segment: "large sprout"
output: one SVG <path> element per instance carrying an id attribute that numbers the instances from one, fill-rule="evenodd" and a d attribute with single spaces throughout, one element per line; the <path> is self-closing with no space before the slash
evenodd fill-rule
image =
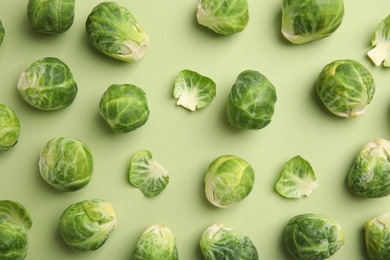
<path id="1" fill-rule="evenodd" d="M 137 61 L 146 53 L 149 45 L 149 38 L 133 16 L 127 9 L 114 2 L 102 2 L 95 7 L 88 16 L 86 23 L 86 29 L 89 40 L 98 50 L 111 57 L 128 62 Z"/>
<path id="2" fill-rule="evenodd" d="M 366 111 L 373 98 L 375 91 L 375 84 L 373 76 L 370 73 L 362 64 L 354 60 L 335 60 L 324 67 L 320 73 L 317 80 L 316 85 L 317 94 L 327 109 L 332 113 L 340 117 L 349 118 L 354 118 L 363 115 Z"/>
<path id="3" fill-rule="evenodd" d="M 237 33 L 243 31 L 246 27 L 249 21 L 249 16 L 248 5 L 247 0 L 199 0 L 196 12 L 196 15 L 198 23 L 210 29 L 219 34 L 226 35 Z"/>
<path id="4" fill-rule="evenodd" d="M 282 33 L 286 39 L 295 44 L 301 44 L 315 40 L 319 40 L 329 36 L 336 31 L 337 28 L 341 25 L 344 15 L 344 5 L 343 0 L 321 0 L 323 1 L 313 0 L 300 1 L 292 0 L 283 0 L 282 5 L 282 27 L 281 29 Z"/>
<path id="5" fill-rule="evenodd" d="M 137 242 L 135 250 L 132 257 L 132 260 L 159 259 L 157 260 L 179 260 L 178 254 L 177 245 L 175 236 L 171 230 L 165 226 L 161 225 L 153 225 L 146 229 L 143 233 L 139 238 Z"/>
<path id="6" fill-rule="evenodd" d="M 246 70 L 239 74 L 234 85 L 233 85 L 228 97 L 227 105 L 227 114 L 229 122 L 234 126 L 238 128 L 256 130 L 263 128 L 270 123 L 274 112 L 274 107 L 277 100 L 276 90 L 273 84 L 263 75 L 260 72 L 252 70 Z"/>
<path id="7" fill-rule="evenodd" d="M 5 30 L 2 22 L 0 19 L 0 47 L 2 43 L 5 35 Z"/>
<path id="8" fill-rule="evenodd" d="M 94 199 L 92 200 L 86 200 L 72 204 L 62 212 L 59 222 L 59 233 L 67 245 L 72 249 L 78 251 L 86 251 L 95 250 L 101 247 L 106 241 L 110 237 L 111 233 L 115 228 L 117 224 L 116 216 L 112 205 L 104 200 L 98 199 Z"/>
<path id="9" fill-rule="evenodd" d="M 339 224 L 327 216 L 316 214 L 307 213 L 298 215 L 290 219 L 285 229 L 284 237 L 286 246 L 289 253 L 297 260 L 304 260 L 325 259 L 335 254 L 341 247 L 345 243 L 344 234 Z"/>
<path id="10" fill-rule="evenodd" d="M 239 157 L 232 155 L 222 155 L 211 162 L 206 173 L 205 180 L 205 191 L 206 197 L 210 203 L 217 207 L 225 208 L 234 206 L 246 198 L 252 190 L 254 184 L 255 178 L 254 168 L 245 160 Z"/>
<path id="11" fill-rule="evenodd" d="M 258 260 L 259 258 L 257 250 L 251 239 L 240 231 L 233 228 L 227 227 L 223 224 L 219 223 L 215 223 L 207 228 L 202 235 L 200 242 L 200 246 L 204 259 L 227 259 Z"/>
<path id="12" fill-rule="evenodd" d="M 387 213 L 380 216 L 373 218 L 369 220 L 364 223 L 365 237 L 365 244 L 369 259 L 382 260 L 390 259 L 390 213 Z"/>
<path id="13" fill-rule="evenodd" d="M 18 82 L 17 87 L 23 99 L 30 105 L 43 110 L 56 110 L 70 106 L 73 102 L 77 94 L 78 89 L 77 85 L 69 68 L 65 63 L 57 58 L 51 57 L 45 57 L 47 58 L 40 59 L 28 65 L 20 75 Z"/>
<path id="14" fill-rule="evenodd" d="M 11 108 L 5 104 L 0 104 L 0 152 L 2 152 L 10 149 L 16 145 L 18 141 L 19 137 L 20 129 L 20 122 L 18 118 Z"/>
<path id="15" fill-rule="evenodd" d="M 66 192 L 75 191 L 83 188 L 90 182 L 93 172 L 93 157 L 90 148 L 83 142 L 79 140 L 67 137 L 59 137 L 57 138 L 53 138 L 49 140 L 41 151 L 39 159 L 39 170 L 41 175 L 46 182 L 55 188 L 61 191 L 68 191 Z"/>
<path id="16" fill-rule="evenodd" d="M 50 1 L 44 0 L 28 0 L 27 13 L 28 20 L 34 29 L 40 32 L 57 34 L 62 33 L 68 30 L 72 25 L 74 20 L 75 10 L 75 0 L 54 0 Z"/>
<path id="17" fill-rule="evenodd" d="M 368 56 L 376 66 L 380 66 L 383 62 L 384 67 L 390 67 L 390 15 L 389 15 L 379 23 L 376 28 L 373 36 L 371 42 L 374 48 L 370 50 L 367 54 Z"/>

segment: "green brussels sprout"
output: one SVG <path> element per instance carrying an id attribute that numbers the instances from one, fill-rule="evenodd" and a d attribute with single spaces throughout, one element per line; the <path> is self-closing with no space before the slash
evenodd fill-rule
<path id="1" fill-rule="evenodd" d="M 227 107 L 227 114 L 229 122 L 234 126 L 238 128 L 256 130 L 263 128 L 269 124 L 274 113 L 274 107 L 277 100 L 276 90 L 272 83 L 263 75 L 257 71 L 247 70 L 240 73 L 237 78 L 235 83 L 230 91 L 226 107 Z"/>
<path id="2" fill-rule="evenodd" d="M 10 109 L 10 107 L 5 104 L 0 104 L 0 152 L 2 152 L 10 149 L 15 146 L 18 141 L 19 137 L 20 129 L 20 122 L 18 118 L 14 112 Z"/>
<path id="3" fill-rule="evenodd" d="M 384 67 L 390 67 L 390 14 L 378 24 L 376 28 L 373 36 L 371 42 L 374 48 L 370 50 L 367 54 L 368 56 L 376 66 L 380 66 L 383 62 Z"/>
<path id="4" fill-rule="evenodd" d="M 2 44 L 5 34 L 5 30 L 3 26 L 1 19 L 0 22 L 0 45 Z"/>
<path id="5" fill-rule="evenodd" d="M 0 222 L 3 221 L 11 221 L 16 223 L 21 226 L 25 229 L 27 230 L 31 228 L 32 224 L 32 220 L 30 214 L 26 208 L 24 206 L 17 202 L 10 200 L 1 200 L 0 203 Z"/>
<path id="6" fill-rule="evenodd" d="M 210 203 L 217 207 L 224 208 L 231 207 L 237 204 L 246 198 L 252 190 L 254 184 L 255 178 L 254 170 L 250 164 L 242 158 L 232 155 L 222 155 L 210 163 L 204 180 L 205 182 L 205 193 L 207 198 Z"/>
<path id="7" fill-rule="evenodd" d="M 69 192 L 78 190 L 83 188 L 90 182 L 93 171 L 93 157 L 90 149 L 86 144 L 79 140 L 66 137 L 57 137 L 59 138 L 54 138 L 48 141 L 40 153 L 39 162 L 39 170 L 42 177 L 46 182 L 58 190 Z"/>
<path id="8" fill-rule="evenodd" d="M 148 197 L 154 197 L 158 195 L 165 189 L 169 182 L 169 177 L 168 172 L 161 166 L 153 160 L 151 152 L 146 150 L 141 150 L 136 153 L 131 160 L 128 173 L 130 183 L 135 187 L 139 188 L 142 193 Z"/>
<path id="9" fill-rule="evenodd" d="M 211 79 L 207 77 L 201 75 L 194 71 L 188 70 L 182 70 L 176 78 L 174 85 L 174 89 L 173 93 L 174 97 L 178 99 L 177 104 L 182 106 L 192 111 L 198 108 L 202 108 L 206 106 L 213 100 L 216 95 L 216 86 L 215 82 Z"/>
<path id="10" fill-rule="evenodd" d="M 104 244 L 110 236 L 112 231 L 116 228 L 117 222 L 116 216 L 112 205 L 104 200 L 98 199 L 91 200 L 86 200 L 72 204 L 62 212 L 59 222 L 59 233 L 67 245 L 72 249 L 78 251 L 85 251 L 96 250 Z"/>
<path id="11" fill-rule="evenodd" d="M 365 244 L 369 259 L 373 259 L 382 260 L 390 259 L 390 213 L 387 213 L 369 220 L 365 222 L 364 226 L 365 234 Z"/>
<path id="12" fill-rule="evenodd" d="M 86 31 L 89 39 L 93 46 L 105 54 L 113 58 L 124 61 L 129 62 L 137 61 L 142 58 L 148 49 L 149 43 L 149 38 L 133 16 L 127 9 L 114 2 L 102 2 L 95 7 L 89 15 L 86 22 Z"/>
<path id="13" fill-rule="evenodd" d="M 249 17 L 248 6 L 247 0 L 199 0 L 196 12 L 196 15 L 198 23 L 210 29 L 219 34 L 228 35 L 236 33 L 241 32 L 245 29 L 249 21 Z"/>
<path id="14" fill-rule="evenodd" d="M 204 259 L 231 259 L 254 260 L 258 260 L 259 258 L 257 250 L 250 238 L 239 231 L 235 229 L 227 227 L 223 224 L 219 223 L 215 223 L 206 229 L 202 235 L 200 242 L 200 246 Z"/>
<path id="15" fill-rule="evenodd" d="M 287 198 L 301 198 L 304 196 L 310 196 L 312 192 L 316 189 L 318 185 L 315 181 L 316 179 L 314 171 L 312 167 L 308 161 L 304 159 L 300 156 L 296 156 L 291 159 L 285 164 L 281 175 L 279 179 L 276 184 L 276 191 L 281 195 Z"/>
<path id="16" fill-rule="evenodd" d="M 389 157 L 390 149 L 390 141 L 379 138 L 367 143 L 358 153 L 348 174 L 348 186 L 358 195 L 369 198 L 378 198 L 390 195 L 390 161 Z"/>
<path id="17" fill-rule="evenodd" d="M 323 1 L 313 0 L 300 1 L 292 0 L 283 0 L 282 5 L 282 20 L 281 29 L 283 36 L 293 44 L 303 44 L 315 40 L 319 40 L 329 36 L 335 32 L 341 24 L 344 16 L 344 5 L 343 0 L 321 0 Z"/>
<path id="18" fill-rule="evenodd" d="M 345 240 L 343 231 L 338 223 L 328 217 L 317 214 L 306 213 L 304 214 L 298 215 L 289 220 L 284 232 L 285 243 L 288 251 L 296 260 L 304 260 L 325 259 L 335 254 L 341 247 L 344 243 Z"/>
<path id="19" fill-rule="evenodd" d="M 27 66 L 21 74 L 18 81 L 17 87 L 23 99 L 30 105 L 43 110 L 56 110 L 70 106 L 73 102 L 77 94 L 78 89 L 77 85 L 69 68 L 66 64 L 57 58 L 47 57 L 46 58 L 40 59 Z"/>
<path id="20" fill-rule="evenodd" d="M 140 237 L 137 242 L 135 250 L 132 257 L 133 260 L 157 259 L 162 260 L 175 260 L 179 259 L 178 254 L 176 239 L 174 235 L 170 229 L 162 225 L 153 225 L 144 231 L 144 232 Z"/>
<path id="21" fill-rule="evenodd" d="M 375 92 L 375 83 L 373 78 L 369 71 L 361 64 L 353 60 L 335 60 L 324 67 L 320 73 L 316 82 L 316 89 L 319 97 L 327 109 L 332 113 L 340 117 L 349 118 L 354 118 L 363 115 L 371 102 Z"/>
<path id="22" fill-rule="evenodd" d="M 60 34 L 68 30 L 72 25 L 74 20 L 75 8 L 75 0 L 54 0 L 50 1 L 44 0 L 28 0 L 27 13 L 28 21 L 36 31 L 44 33 Z"/>
<path id="23" fill-rule="evenodd" d="M 149 115 L 149 109 L 146 94 L 141 88 L 131 84 L 113 84 L 103 93 L 99 105 L 99 112 L 113 130 L 118 133 L 127 133 L 136 129 L 142 126 L 147 122 Z"/>

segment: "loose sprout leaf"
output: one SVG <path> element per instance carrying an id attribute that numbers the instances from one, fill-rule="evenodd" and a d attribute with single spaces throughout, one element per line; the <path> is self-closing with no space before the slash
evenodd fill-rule
<path id="1" fill-rule="evenodd" d="M 306 196 L 310 196 L 312 192 L 316 189 L 318 185 L 315 181 L 316 179 L 315 174 L 309 162 L 299 156 L 296 156 L 291 159 L 285 164 L 281 175 L 279 179 L 276 184 L 276 189 L 279 194 L 287 198 L 300 198 Z"/>
<path id="2" fill-rule="evenodd" d="M 370 259 L 390 259 L 390 213 L 387 213 L 369 220 L 365 222 L 364 226 L 365 234 L 365 243 L 367 252 Z"/>
<path id="3" fill-rule="evenodd" d="M 16 145 L 19 139 L 20 127 L 20 122 L 18 118 L 11 108 L 5 104 L 0 104 L 0 152 L 2 152 L 6 151 L 10 149 Z"/>
<path id="4" fill-rule="evenodd" d="M 390 14 L 378 24 L 376 28 L 373 36 L 371 41 L 374 48 L 370 50 L 367 54 L 368 56 L 376 66 L 380 66 L 383 62 L 384 67 L 390 67 Z"/>
<path id="5" fill-rule="evenodd" d="M 16 223 L 26 229 L 26 230 L 31 228 L 32 224 L 32 219 L 28 211 L 24 206 L 17 202 L 10 200 L 1 200 L 0 203 L 0 222 L 3 221 L 12 221 Z"/>
<path id="6" fill-rule="evenodd" d="M 177 104 L 186 108 L 192 111 L 198 108 L 202 108 L 206 106 L 213 100 L 216 95 L 216 86 L 215 82 L 211 79 L 207 77 L 203 76 L 198 73 L 194 71 L 188 70 L 182 70 L 176 78 L 173 91 L 174 97 L 178 99 Z"/>

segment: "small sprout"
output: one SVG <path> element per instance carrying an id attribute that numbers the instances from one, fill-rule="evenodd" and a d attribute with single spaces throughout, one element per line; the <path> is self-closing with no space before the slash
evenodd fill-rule
<path id="1" fill-rule="evenodd" d="M 252 190 L 254 184 L 255 178 L 254 170 L 248 162 L 241 158 L 231 155 L 222 155 L 210 163 L 204 180 L 205 182 L 205 191 L 206 197 L 210 203 L 217 207 L 226 208 L 234 206 L 246 198 Z"/>
<path id="2" fill-rule="evenodd" d="M 199 0 L 196 12 L 196 15 L 198 23 L 210 29 L 219 34 L 228 35 L 236 33 L 241 32 L 245 29 L 249 21 L 249 16 L 248 5 L 247 0 Z"/>
<path id="3" fill-rule="evenodd" d="M 10 200 L 1 200 L 0 203 L 0 222 L 3 221 L 11 221 L 16 223 L 21 226 L 27 230 L 31 228 L 32 224 L 32 220 L 30 214 L 26 208 L 18 202 Z"/>
<path id="4" fill-rule="evenodd" d="M 229 122 L 234 126 L 241 129 L 257 130 L 263 128 L 269 124 L 274 113 L 274 107 L 277 100 L 276 90 L 272 83 L 263 75 L 257 71 L 247 70 L 239 74 L 234 85 L 233 85 L 228 97 L 227 106 L 227 114 Z"/>
<path id="5" fill-rule="evenodd" d="M 169 182 L 169 177 L 168 172 L 161 166 L 153 160 L 151 152 L 146 150 L 141 150 L 136 153 L 133 157 L 130 162 L 129 170 L 128 174 L 130 183 L 135 187 L 139 188 L 144 195 L 148 197 L 154 197 L 158 195 L 165 189 Z"/>
<path id="6" fill-rule="evenodd" d="M 10 109 L 10 107 L 4 104 L 0 104 L 0 152 L 3 152 L 8 150 L 15 146 L 17 143 L 19 138 L 20 128 L 20 122 L 18 118 L 14 112 Z"/>
<path id="7" fill-rule="evenodd" d="M 40 0 L 28 0 L 27 13 L 28 20 L 34 29 L 39 32 L 46 33 L 58 34 L 63 33 L 69 29 L 72 25 L 74 20 L 75 10 L 75 0 L 58 0 L 54 1 Z"/>
<path id="8" fill-rule="evenodd" d="M 390 141 L 379 138 L 366 144 L 360 151 L 356 157 L 354 162 L 348 174 L 348 186 L 358 195 L 369 198 L 378 198 L 390 195 Z"/>
<path id="9" fill-rule="evenodd" d="M 303 44 L 315 40 L 319 40 L 329 36 L 335 32 L 341 24 L 344 16 L 344 5 L 343 0 L 325 0 L 321 1 L 313 0 L 299 1 L 283 0 L 282 7 L 282 27 L 281 29 L 283 36 L 293 44 Z"/>
<path id="10" fill-rule="evenodd" d="M 2 43 L 5 35 L 5 30 L 3 26 L 1 19 L 0 22 L 0 47 Z"/>
<path id="11" fill-rule="evenodd" d="M 374 218 L 365 222 L 364 226 L 365 234 L 365 244 L 369 259 L 389 259 L 390 257 L 390 213 L 387 213 L 380 216 Z"/>
<path id="12" fill-rule="evenodd" d="M 315 181 L 316 179 L 315 174 L 309 162 L 304 159 L 300 156 L 296 156 L 291 159 L 285 164 L 281 175 L 276 185 L 276 189 L 279 194 L 287 198 L 301 198 L 305 196 L 310 196 L 312 192 L 316 189 L 318 185 Z"/>
<path id="13" fill-rule="evenodd" d="M 289 253 L 297 260 L 306 259 L 325 259 L 335 254 L 345 242 L 344 234 L 339 224 L 333 220 L 323 215 L 306 213 L 304 214 L 298 215 L 290 219 L 285 229 L 284 237 L 286 246 Z"/>
<path id="14" fill-rule="evenodd" d="M 233 228 L 227 227 L 223 224 L 219 223 L 215 223 L 206 229 L 202 235 L 200 242 L 200 246 L 204 259 L 233 259 L 254 260 L 258 260 L 259 258 L 257 250 L 250 238 L 239 231 Z"/>
<path id="15" fill-rule="evenodd" d="M 371 42 L 374 48 L 370 50 L 367 54 L 368 56 L 376 66 L 380 66 L 383 62 L 383 66 L 390 67 L 390 14 L 378 24 L 376 28 L 373 36 Z"/>
<path id="16" fill-rule="evenodd" d="M 147 122 L 149 115 L 149 111 L 146 93 L 140 88 L 134 85 L 128 84 L 114 84 L 109 86 L 102 96 L 99 105 L 99 112 L 113 130 L 118 133 L 127 133 L 136 129 L 142 126 Z"/>
<path id="17" fill-rule="evenodd" d="M 40 153 L 39 162 L 39 170 L 42 177 L 46 182 L 58 190 L 69 192 L 78 190 L 83 188 L 90 182 L 93 171 L 93 160 L 91 150 L 86 144 L 79 140 L 66 137 L 60 137 L 58 138 L 54 138 L 48 141 Z"/>
<path id="18" fill-rule="evenodd" d="M 43 110 L 56 110 L 70 106 L 73 102 L 76 96 L 78 90 L 77 85 L 69 68 L 66 64 L 57 58 L 47 57 L 36 61 L 26 67 L 19 77 L 17 87 L 23 99 L 30 105 Z"/>
<path id="19" fill-rule="evenodd" d="M 91 43 L 99 50 L 110 57 L 120 60 L 128 62 L 138 61 L 147 51 L 149 44 L 149 39 L 148 37 L 131 13 L 125 8 L 114 2 L 102 2 L 95 7 L 89 15 L 86 22 L 86 32 Z"/>
<path id="20" fill-rule="evenodd" d="M 329 111 L 337 116 L 347 118 L 355 118 L 364 114 L 373 98 L 375 91 L 375 85 L 373 76 L 370 73 L 363 65 L 353 60 L 336 60 L 324 66 L 318 77 L 316 84 L 316 90 L 319 97 L 325 106 Z"/>
<path id="21" fill-rule="evenodd" d="M 174 235 L 170 229 L 162 225 L 153 225 L 144 231 L 144 232 L 140 237 L 137 242 L 135 250 L 133 254 L 132 260 L 158 259 L 165 260 L 178 260 L 178 253 L 176 239 Z"/>
<path id="22" fill-rule="evenodd" d="M 174 92 L 173 90 L 174 97 L 178 99 L 177 104 L 186 108 L 192 111 L 198 108 L 202 108 L 206 106 L 213 100 L 216 95 L 216 86 L 215 82 L 211 79 L 207 77 L 201 75 L 194 71 L 188 70 L 183 70 L 177 75 L 174 85 Z"/>
<path id="23" fill-rule="evenodd" d="M 85 200 L 71 205 L 63 211 L 59 221 L 59 233 L 67 245 L 72 249 L 78 251 L 86 251 L 95 250 L 101 247 L 109 237 L 117 224 L 116 216 L 112 205 L 104 200 L 95 199 L 93 200 Z"/>

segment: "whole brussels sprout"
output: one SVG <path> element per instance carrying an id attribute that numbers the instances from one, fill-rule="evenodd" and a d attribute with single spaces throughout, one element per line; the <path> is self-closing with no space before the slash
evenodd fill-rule
<path id="1" fill-rule="evenodd" d="M 98 199 L 92 200 L 85 200 L 71 205 L 65 209 L 60 218 L 59 225 L 59 233 L 67 245 L 72 249 L 78 251 L 86 251 L 95 250 L 101 247 L 109 237 L 111 233 L 115 228 L 117 224 L 116 216 L 112 205 L 104 200 Z"/>
<path id="2" fill-rule="evenodd" d="M 375 83 L 373 78 L 369 71 L 361 64 L 353 60 L 335 60 L 324 67 L 320 73 L 316 82 L 316 89 L 319 97 L 330 112 L 340 117 L 349 118 L 354 118 L 363 115 L 371 102 L 375 92 Z"/>
<path id="3" fill-rule="evenodd" d="M 20 122 L 18 118 L 14 112 L 10 109 L 10 107 L 5 104 L 0 104 L 0 152 L 2 152 L 10 149 L 15 146 L 18 141 L 19 137 L 20 129 Z"/>
<path id="4" fill-rule="evenodd" d="M 28 0 L 27 13 L 28 20 L 35 30 L 44 33 L 60 34 L 68 30 L 72 25 L 74 20 L 75 8 L 75 0 L 53 0 L 49 1 L 45 0 Z"/>
<path id="5" fill-rule="evenodd" d="M 301 44 L 315 40 L 319 40 L 329 36 L 341 25 L 344 15 L 344 5 L 343 0 L 321 0 L 323 1 L 313 0 L 300 1 L 294 0 L 283 0 L 282 5 L 282 33 L 287 40 L 294 44 Z"/>
<path id="6" fill-rule="evenodd" d="M 348 186 L 359 196 L 371 198 L 378 198 L 390 195 L 390 161 L 389 157 L 390 151 L 390 141 L 379 138 L 366 144 L 360 151 L 356 157 L 354 162 L 348 174 Z"/>
<path id="7" fill-rule="evenodd" d="M 30 105 L 43 110 L 56 110 L 70 106 L 73 102 L 76 96 L 78 90 L 77 85 L 69 68 L 66 64 L 57 58 L 51 57 L 45 57 L 47 58 L 40 59 L 27 66 L 20 76 L 18 82 L 17 87 L 23 99 Z"/>
<path id="8" fill-rule="evenodd" d="M 205 182 L 205 194 L 210 203 L 217 207 L 224 208 L 231 207 L 237 204 L 246 198 L 252 190 L 254 184 L 255 178 L 254 170 L 250 164 L 242 158 L 232 155 L 222 155 L 210 163 L 204 180 Z"/>
<path id="9" fill-rule="evenodd" d="M 3 26 L 1 19 L 0 22 L 0 45 L 2 44 L 5 34 L 5 30 Z"/>
<path id="10" fill-rule="evenodd" d="M 54 138 L 48 141 L 40 153 L 39 166 L 40 174 L 46 182 L 55 188 L 61 191 L 68 191 L 66 192 L 75 191 L 83 188 L 90 182 L 93 172 L 93 157 L 90 149 L 86 144 L 79 140 L 66 137 L 57 137 L 59 138 Z"/>
<path id="11" fill-rule="evenodd" d="M 238 128 L 256 130 L 263 128 L 269 124 L 274 113 L 274 107 L 277 100 L 276 90 L 272 83 L 263 75 L 257 71 L 247 70 L 240 73 L 237 78 L 235 83 L 230 91 L 227 103 L 227 114 L 229 122 L 234 126 Z"/>
<path id="12" fill-rule="evenodd" d="M 149 38 L 133 16 L 127 9 L 114 2 L 102 2 L 95 7 L 89 15 L 86 22 L 86 32 L 91 43 L 99 50 L 110 57 L 120 60 L 128 62 L 138 61 L 147 51 L 149 44 Z"/>
<path id="13" fill-rule="evenodd" d="M 365 222 L 364 226 L 365 234 L 365 244 L 369 259 L 373 259 L 382 260 L 390 259 L 390 213 L 387 213 L 369 220 Z"/>
<path id="14" fill-rule="evenodd" d="M 120 133 L 127 133 L 136 129 L 142 126 L 147 122 L 149 115 L 149 111 L 146 93 L 140 88 L 131 84 L 113 84 L 103 93 L 99 105 L 99 111 L 101 115 L 115 132 Z"/>
<path id="15" fill-rule="evenodd" d="M 339 224 L 334 221 L 334 220 L 322 215 L 307 213 L 305 214 L 298 215 L 289 220 L 284 232 L 285 243 L 288 251 L 296 260 L 305 260 L 324 259 L 328 258 L 337 252 L 344 243 L 344 234 Z"/>

